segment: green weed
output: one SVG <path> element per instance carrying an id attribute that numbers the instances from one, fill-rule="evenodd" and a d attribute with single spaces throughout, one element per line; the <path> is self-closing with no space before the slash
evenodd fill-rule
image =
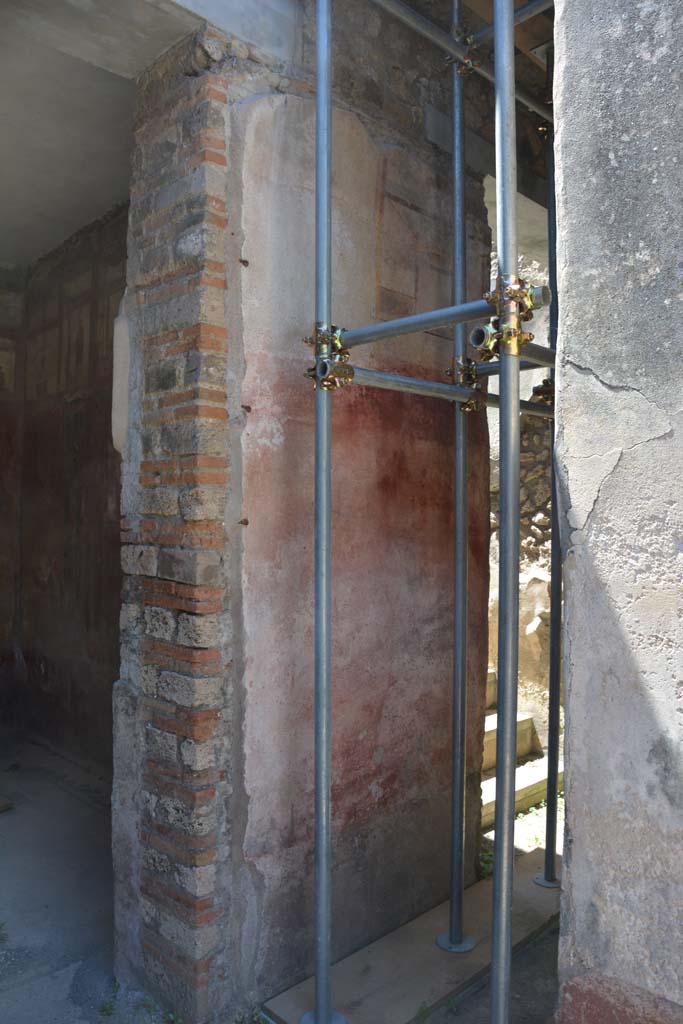
<path id="1" fill-rule="evenodd" d="M 482 879 L 485 879 L 491 877 L 493 873 L 494 857 L 493 849 L 490 847 L 481 847 L 479 859 L 480 874 Z"/>

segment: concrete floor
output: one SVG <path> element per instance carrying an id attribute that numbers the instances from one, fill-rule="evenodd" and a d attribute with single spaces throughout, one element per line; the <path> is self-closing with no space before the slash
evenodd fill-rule
<path id="1" fill-rule="evenodd" d="M 0 1020 L 5 1024 L 160 1024 L 173 1019 L 165 1016 L 151 999 L 138 992 L 118 990 L 112 975 L 112 893 L 108 782 L 42 746 L 2 735 L 0 745 L 0 796 L 12 800 L 14 808 L 0 815 Z M 557 990 L 557 929 L 550 930 L 515 955 L 513 962 L 513 1012 L 511 1024 L 544 1024 L 552 1018 Z M 489 1000 L 487 986 L 470 996 L 431 1012 L 428 1024 L 488 1024 Z"/>
<path id="2" fill-rule="evenodd" d="M 92 1024 L 109 1020 L 117 1024 L 155 1024 L 164 1020 L 154 1003 L 138 993 L 117 991 L 112 974 L 112 880 L 109 817 L 109 783 L 37 744 L 2 736 L 0 744 L 0 795 L 13 801 L 14 808 L 0 815 L 0 1021 L 4 1024 Z"/>

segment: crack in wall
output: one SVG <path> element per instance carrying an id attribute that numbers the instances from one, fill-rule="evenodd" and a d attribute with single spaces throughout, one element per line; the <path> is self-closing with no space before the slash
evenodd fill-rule
<path id="1" fill-rule="evenodd" d="M 631 445 L 618 449 L 612 449 L 604 454 L 609 455 L 611 452 L 618 451 L 619 453 L 616 461 L 608 472 L 604 475 L 599 484 L 590 509 L 585 518 L 582 526 L 572 530 L 572 538 L 575 533 L 586 533 L 604 487 L 618 469 L 622 461 L 624 455 L 651 442 L 673 437 L 673 427 L 667 431 L 653 436 Z M 572 509 L 570 506 L 567 515 L 571 513 Z M 590 458 L 590 456 L 583 456 L 582 459 Z"/>
<path id="2" fill-rule="evenodd" d="M 581 374 L 590 376 L 602 386 L 606 389 L 612 392 L 628 392 L 637 394 L 645 401 L 656 408 L 660 411 L 665 412 L 665 409 L 649 398 L 639 389 L 631 385 L 611 383 L 603 379 L 593 368 L 583 365 L 568 357 L 564 357 L 563 361 L 565 365 L 570 367 Z"/>

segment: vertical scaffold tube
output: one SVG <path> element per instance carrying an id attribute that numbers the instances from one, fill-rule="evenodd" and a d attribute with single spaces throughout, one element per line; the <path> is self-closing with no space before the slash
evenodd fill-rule
<path id="1" fill-rule="evenodd" d="M 550 597 L 549 700 L 547 802 L 546 813 L 546 838 L 544 872 L 535 879 L 539 885 L 554 888 L 559 887 L 556 864 L 560 723 L 561 693 L 562 576 L 562 561 L 560 545 L 558 490 L 554 457 L 555 428 L 554 420 L 551 424 L 551 572 Z M 550 309 L 549 338 L 551 348 L 555 351 L 557 346 L 558 320 L 559 310 L 557 292 L 556 221 L 554 147 L 553 132 L 551 127 L 547 133 L 546 150 L 548 214 L 549 282 L 552 293 Z M 552 85 L 552 49 L 548 55 L 549 84 Z M 554 369 L 550 377 L 554 380 Z"/>
<path id="2" fill-rule="evenodd" d="M 464 934 L 463 917 L 466 768 L 468 580 L 468 445 L 467 412 L 458 403 L 454 409 L 454 601 L 453 656 L 452 765 L 452 803 L 449 932 L 437 937 L 437 944 L 447 952 L 467 953 L 475 946 L 475 940 Z M 464 303 L 466 292 L 466 243 L 464 81 L 455 62 L 452 69 L 453 187 L 453 301 L 455 305 Z M 457 324 L 454 329 L 454 378 L 455 382 L 467 356 L 467 332 L 464 324 Z M 460 24 L 460 0 L 453 0 L 452 15 L 452 30 L 454 35 Z"/>
<path id="3" fill-rule="evenodd" d="M 315 794 L 315 1009 L 304 1016 L 302 1024 L 331 1024 L 344 1019 L 332 1013 L 330 972 L 331 956 L 331 403 L 331 392 L 317 385 L 315 392 L 315 638 L 314 642 Z M 331 0 L 316 0 L 316 51 L 317 73 L 316 111 L 316 205 L 315 302 L 316 336 L 329 330 L 331 322 L 331 201 L 332 115 L 331 83 L 332 69 L 331 22 Z M 321 358 L 317 351 L 316 362 Z"/>
<path id="4" fill-rule="evenodd" d="M 491 992 L 491 1024 L 510 1024 L 511 933 L 513 884 L 518 651 L 519 579 L 520 366 L 519 347 L 514 338 L 506 339 L 505 325 L 518 323 L 518 306 L 501 298 L 500 389 L 500 547 L 498 665 L 498 719 L 496 757 L 496 789 Z M 497 207 L 497 246 L 500 277 L 517 279 L 516 201 L 517 179 L 515 105 L 514 0 L 494 0 L 496 185 Z"/>

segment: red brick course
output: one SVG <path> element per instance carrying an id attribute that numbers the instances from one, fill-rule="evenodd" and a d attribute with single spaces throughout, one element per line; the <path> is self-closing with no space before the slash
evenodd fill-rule
<path id="1" fill-rule="evenodd" d="M 196 65 L 201 38 L 185 40 L 140 78 L 138 88 L 129 230 L 129 289 L 145 385 L 134 397 L 139 409 L 141 458 L 137 471 L 138 497 L 122 519 L 125 625 L 122 629 L 122 664 L 139 673 L 140 764 L 136 767 L 141 799 L 139 873 L 134 882 L 143 916 L 139 953 L 124 951 L 130 960 L 142 959 L 141 984 L 157 994 L 189 1024 L 204 1021 L 211 1012 L 220 936 L 227 933 L 225 904 L 216 888 L 219 862 L 230 858 L 228 840 L 221 830 L 230 790 L 227 750 L 230 662 L 222 646 L 228 608 L 223 566 L 226 534 L 223 518 L 229 471 L 226 377 L 228 334 L 223 303 L 230 286 L 223 254 L 228 221 L 225 172 L 228 160 L 224 123 L 228 92 L 224 76 Z M 197 175 L 198 165 L 211 169 Z"/>

